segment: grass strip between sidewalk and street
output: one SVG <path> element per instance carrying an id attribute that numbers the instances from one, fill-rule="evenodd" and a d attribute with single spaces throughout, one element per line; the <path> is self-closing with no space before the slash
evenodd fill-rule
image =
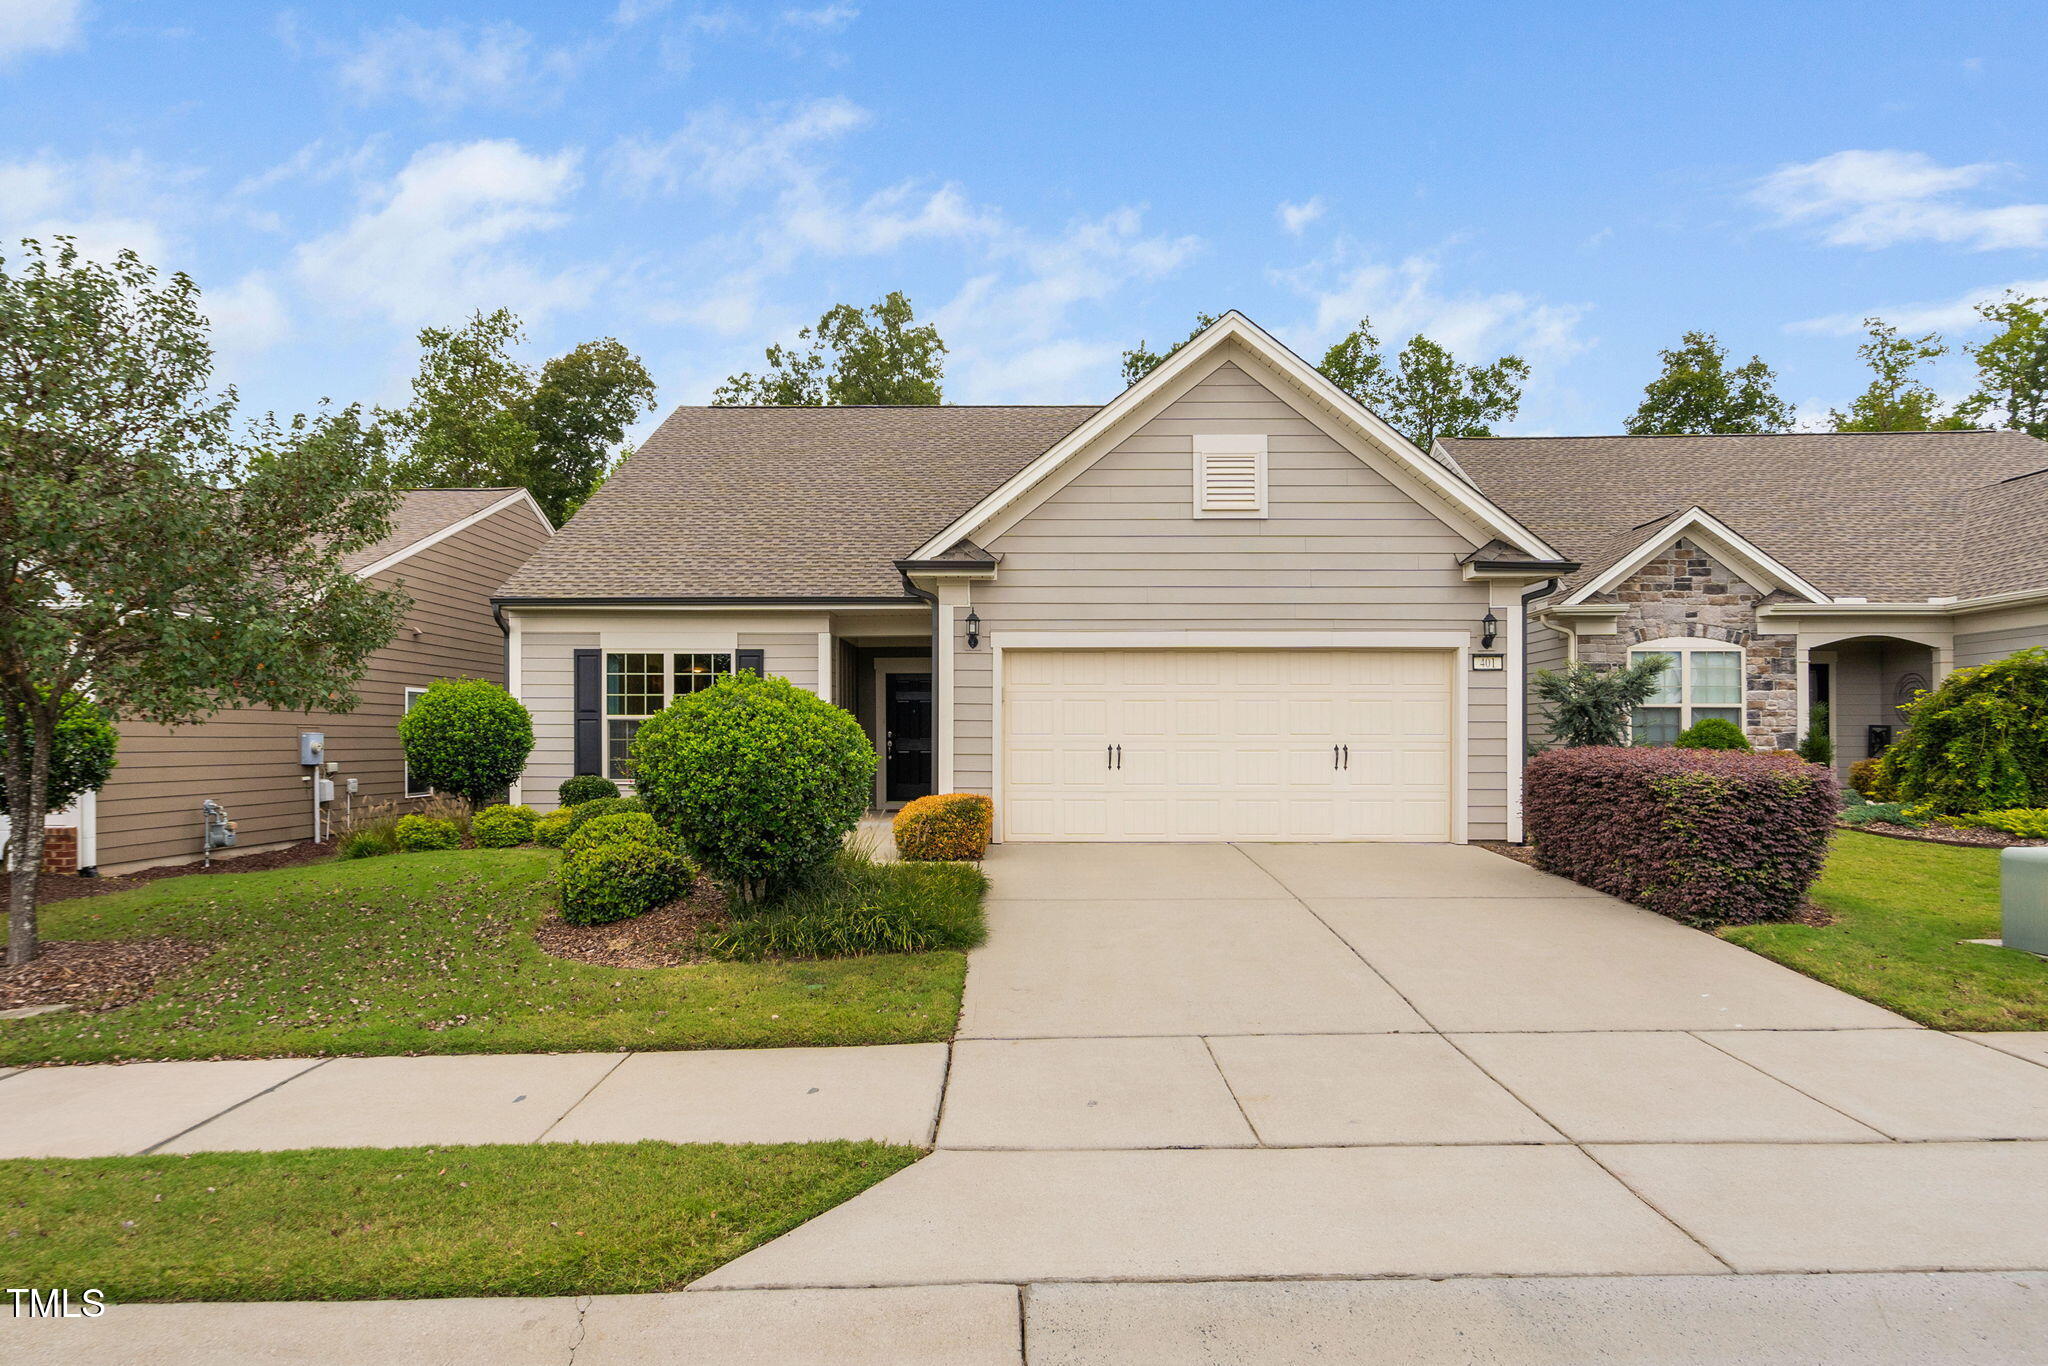
<path id="1" fill-rule="evenodd" d="M 278 1152 L 0 1161 L 0 1241 L 10 1285 L 98 1287 L 109 1302 L 385 1299 L 638 1293 L 673 1290 L 857 1194 L 918 1159 L 915 1148 L 860 1142 L 771 1145 L 683 1145 L 643 1142 L 390 1149 L 319 1149 Z"/>

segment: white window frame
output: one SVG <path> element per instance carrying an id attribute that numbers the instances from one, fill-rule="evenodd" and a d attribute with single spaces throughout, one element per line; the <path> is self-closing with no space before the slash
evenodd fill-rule
<path id="1" fill-rule="evenodd" d="M 1269 515 L 1268 438 L 1265 434 L 1201 433 L 1192 436 L 1192 515 L 1198 519 L 1264 519 Z M 1248 457 L 1252 461 L 1253 505 L 1212 503 L 1209 487 L 1209 467 L 1212 457 L 1241 461 Z"/>
<path id="2" fill-rule="evenodd" d="M 411 773 L 409 761 L 404 761 L 402 756 L 402 794 L 405 799 L 425 798 L 432 795 L 432 788 L 415 789 Z M 425 687 L 407 685 L 403 688 L 402 715 L 410 712 L 418 698 L 424 696 L 429 689 Z"/>
<path id="3" fill-rule="evenodd" d="M 603 690 L 601 703 L 602 735 L 602 760 L 605 774 L 616 782 L 631 782 L 630 776 L 622 776 L 620 758 L 614 754 L 613 723 L 617 721 L 643 722 L 667 707 L 679 696 L 676 685 L 679 662 L 699 658 L 724 661 L 723 670 L 714 663 L 706 677 L 713 681 L 737 671 L 738 650 L 734 649 L 671 650 L 626 648 L 605 650 L 601 659 Z M 611 660 L 626 655 L 654 656 L 659 659 L 659 704 L 654 711 L 643 714 L 614 713 L 611 709 Z"/>
<path id="4" fill-rule="evenodd" d="M 1695 709 L 1720 713 L 1732 710 L 1737 713 L 1734 723 L 1747 734 L 1747 652 L 1742 646 L 1702 637 L 1682 637 L 1648 641 L 1628 646 L 1628 662 L 1633 665 L 1641 654 L 1662 654 L 1674 657 L 1679 689 L 1679 700 L 1675 703 L 1644 704 L 1660 710 L 1675 708 L 1680 716 L 1676 734 L 1682 734 L 1696 722 Z M 1737 663 L 1737 700 L 1733 703 L 1696 702 L 1693 697 L 1692 655 L 1709 653 L 1734 655 Z M 1632 715 L 1629 744 L 1636 744 Z"/>

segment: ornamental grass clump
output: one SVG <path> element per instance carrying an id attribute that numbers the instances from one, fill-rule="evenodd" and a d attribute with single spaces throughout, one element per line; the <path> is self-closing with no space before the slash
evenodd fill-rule
<path id="1" fill-rule="evenodd" d="M 1792 919 L 1802 911 L 1809 888 L 1820 873 L 1840 800 L 1833 772 L 1786 755 L 1638 747 L 1591 747 L 1546 752 L 1530 759 L 1525 779 L 1525 815 L 1538 867 L 1688 924 L 1705 927 Z"/>
<path id="2" fill-rule="evenodd" d="M 677 835 L 692 859 L 744 903 L 760 902 L 800 886 L 829 864 L 868 807 L 878 756 L 856 718 L 785 679 L 742 673 L 724 677 L 707 689 L 679 698 L 638 728 L 629 750 L 637 791 L 660 827 Z"/>
<path id="3" fill-rule="evenodd" d="M 979 860 L 985 856 L 992 829 L 992 803 L 988 797 L 976 794 L 950 793 L 920 797 L 906 804 L 895 817 L 891 828 L 900 859 L 919 861 Z"/>

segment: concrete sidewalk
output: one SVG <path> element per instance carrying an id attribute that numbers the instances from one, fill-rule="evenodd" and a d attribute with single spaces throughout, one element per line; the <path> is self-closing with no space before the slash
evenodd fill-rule
<path id="1" fill-rule="evenodd" d="M 916 1146 L 931 1144 L 949 1057 L 947 1044 L 746 1050 L 669 1053 L 493 1055 L 145 1063 L 28 1069 L 0 1079 L 0 1157 L 80 1157 L 142 1153 L 579 1141 L 786 1142 L 863 1138 Z"/>

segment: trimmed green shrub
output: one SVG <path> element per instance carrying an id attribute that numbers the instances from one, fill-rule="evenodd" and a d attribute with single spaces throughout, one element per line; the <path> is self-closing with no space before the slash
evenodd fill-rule
<path id="1" fill-rule="evenodd" d="M 472 820 L 471 835 L 477 846 L 485 848 L 515 847 L 532 841 L 538 817 L 531 807 L 500 804 L 485 808 Z"/>
<path id="2" fill-rule="evenodd" d="M 1977 828 L 2000 831 L 2019 838 L 2032 839 L 2048 839 L 2048 809 L 2034 808 L 2020 808 L 2006 810 L 1977 812 L 1945 818 L 1945 823 L 1967 828 Z"/>
<path id="3" fill-rule="evenodd" d="M 1707 717 L 1699 720 L 1676 737 L 1673 743 L 1676 748 L 1730 751 L 1749 751 L 1754 748 L 1739 726 L 1725 718 Z"/>
<path id="4" fill-rule="evenodd" d="M 689 888 L 690 870 L 686 861 L 671 849 L 647 843 L 620 841 L 597 845 L 564 858 L 559 885 L 562 919 L 576 925 L 605 924 L 638 916 L 677 899 Z"/>
<path id="5" fill-rule="evenodd" d="M 1845 809 L 1838 818 L 1841 823 L 1850 826 L 1859 826 L 1875 823 L 1893 824 L 1914 828 L 1921 828 L 1927 823 L 1897 802 L 1866 802 Z"/>
<path id="6" fill-rule="evenodd" d="M 985 855 L 992 828 L 992 803 L 988 797 L 974 794 L 953 793 L 928 795 L 909 802 L 897 813 L 892 826 L 898 856 L 906 860 L 979 860 Z"/>
<path id="7" fill-rule="evenodd" d="M 619 811 L 602 815 L 587 821 L 571 831 L 562 846 L 565 853 L 574 854 L 601 844 L 625 841 L 667 846 L 674 843 L 658 829 L 652 817 L 644 812 Z"/>
<path id="8" fill-rule="evenodd" d="M 1798 914 L 1821 868 L 1838 811 L 1838 791 L 1833 772 L 1792 757 L 1670 748 L 1603 747 L 1554 750 L 1530 759 L 1525 777 L 1525 813 L 1538 867 L 1687 923 L 1708 926 L 1791 919 Z"/>
<path id="9" fill-rule="evenodd" d="M 590 821 L 606 815 L 633 812 L 645 812 L 648 808 L 638 796 L 630 797 L 596 798 L 566 809 L 568 831 L 571 835 Z"/>
<path id="10" fill-rule="evenodd" d="M 401 817 L 396 823 L 395 838 L 397 846 L 401 851 L 412 852 L 452 849 L 461 846 L 461 833 L 453 821 L 413 814 Z"/>
<path id="11" fill-rule="evenodd" d="M 385 838 L 380 831 L 364 830 L 345 836 L 338 846 L 337 852 L 340 859 L 349 860 L 388 855 L 396 851 L 395 843 Z"/>
<path id="12" fill-rule="evenodd" d="M 113 725 L 93 703 L 74 693 L 66 696 L 59 713 L 44 791 L 47 812 L 59 811 L 87 792 L 98 790 L 108 779 L 116 764 L 119 737 Z M 0 815 L 11 809 L 3 772 L 0 772 Z M 0 732 L 0 755 L 4 755 L 8 741 L 6 732 Z"/>
<path id="13" fill-rule="evenodd" d="M 530 715 L 504 688 L 485 679 L 436 680 L 399 720 L 399 735 L 413 780 L 437 791 L 454 794 L 478 807 L 505 790 L 518 778 L 535 743 Z"/>
<path id="14" fill-rule="evenodd" d="M 564 781 L 558 788 L 558 799 L 561 806 L 568 807 L 592 800 L 607 798 L 617 798 L 622 794 L 617 785 L 606 777 L 593 774 L 579 774 Z"/>
<path id="15" fill-rule="evenodd" d="M 2048 648 L 2034 648 L 1979 667 L 1958 670 L 1906 708 L 1909 728 L 1879 759 L 1878 773 L 1901 802 L 1928 805 L 1941 814 L 2048 807 Z"/>
<path id="16" fill-rule="evenodd" d="M 849 713 L 782 679 L 741 672 L 678 700 L 639 727 L 629 750 L 638 792 L 661 827 L 675 832 L 699 865 L 748 903 L 784 893 L 813 875 L 833 858 L 868 807 L 878 757 L 857 720 Z"/>
<path id="17" fill-rule="evenodd" d="M 561 808 L 539 818 L 534 827 L 534 842 L 540 846 L 554 848 L 560 847 L 574 830 L 573 813 L 567 808 Z"/>
<path id="18" fill-rule="evenodd" d="M 1831 731 L 1831 711 L 1827 703 L 1815 703 L 1811 708 L 1807 733 L 1797 746 L 1797 754 L 1807 762 L 1828 766 L 1834 764 L 1835 752 Z"/>
<path id="19" fill-rule="evenodd" d="M 1884 781 L 1877 758 L 1868 758 L 1851 763 L 1849 771 L 1849 783 L 1856 792 L 1873 801 L 1889 801 L 1892 795 L 1888 784 Z"/>
<path id="20" fill-rule="evenodd" d="M 827 958 L 973 948 L 985 938 L 981 904 L 988 883 L 978 867 L 963 862 L 872 863 L 848 853 L 838 858 L 804 890 L 774 905 L 741 910 L 725 927 L 700 934 L 698 949 L 710 957 L 732 960 Z"/>

